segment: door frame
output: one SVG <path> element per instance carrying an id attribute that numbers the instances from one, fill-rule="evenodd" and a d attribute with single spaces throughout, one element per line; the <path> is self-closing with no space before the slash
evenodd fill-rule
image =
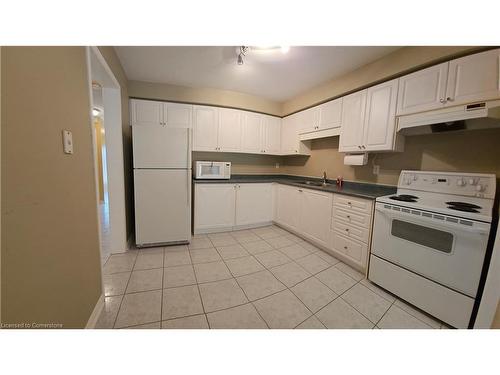
<path id="1" fill-rule="evenodd" d="M 99 209 L 98 174 L 96 140 L 93 128 L 93 119 L 92 110 L 93 106 L 92 85 L 92 80 L 97 77 L 102 83 L 103 104 L 105 108 L 104 119 L 104 127 L 106 134 L 106 163 L 107 169 L 110 230 L 110 245 L 112 253 L 125 252 L 128 248 L 126 229 L 125 198 L 122 124 L 121 86 L 97 46 L 86 47 L 87 71 L 88 77 L 89 113 L 93 150 L 94 173 L 96 197 L 96 204 L 99 229 L 99 249 L 102 254 L 100 227 L 101 223 Z"/>

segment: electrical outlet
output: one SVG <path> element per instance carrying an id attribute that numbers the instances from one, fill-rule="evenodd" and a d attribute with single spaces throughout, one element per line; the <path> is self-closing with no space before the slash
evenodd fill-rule
<path id="1" fill-rule="evenodd" d="M 275 163 L 275 168 L 278 169 L 279 169 L 279 163 Z"/>
<path id="2" fill-rule="evenodd" d="M 378 165 L 373 165 L 373 173 L 374 175 L 378 175 L 380 172 L 380 166 Z"/>

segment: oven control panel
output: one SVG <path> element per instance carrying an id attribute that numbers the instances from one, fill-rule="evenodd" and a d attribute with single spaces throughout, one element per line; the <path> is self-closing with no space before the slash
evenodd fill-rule
<path id="1" fill-rule="evenodd" d="M 496 188 L 496 176 L 492 174 L 456 173 L 452 172 L 437 172 L 407 171 L 406 170 L 401 172 L 398 183 L 399 188 L 431 192 L 451 194 L 492 199 L 494 199 Z"/>

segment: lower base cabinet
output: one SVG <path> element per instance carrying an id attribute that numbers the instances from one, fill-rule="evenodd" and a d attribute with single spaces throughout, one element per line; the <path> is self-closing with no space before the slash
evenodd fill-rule
<path id="1" fill-rule="evenodd" d="M 371 200 L 280 184 L 258 183 L 227 184 L 222 183 L 209 183 L 205 184 L 195 184 L 194 211 L 194 234 L 221 231 L 228 231 L 268 224 L 274 222 L 292 231 L 337 256 L 342 260 L 361 271 L 366 271 L 371 231 L 373 204 Z"/>
<path id="2" fill-rule="evenodd" d="M 273 195 L 271 183 L 254 183 L 238 184 L 216 183 L 209 183 L 205 184 L 195 184 L 194 209 L 194 234 L 222 231 L 229 231 L 240 228 L 255 226 L 262 224 L 270 224 L 273 220 Z"/>

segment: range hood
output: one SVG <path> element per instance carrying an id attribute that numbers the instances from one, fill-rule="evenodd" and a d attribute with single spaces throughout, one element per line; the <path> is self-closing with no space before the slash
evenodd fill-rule
<path id="1" fill-rule="evenodd" d="M 405 135 L 415 135 L 436 133 L 461 130 L 471 130 L 500 127 L 500 100 L 494 100 L 490 101 L 480 102 L 445 108 L 414 114 L 398 116 L 398 132 Z"/>

